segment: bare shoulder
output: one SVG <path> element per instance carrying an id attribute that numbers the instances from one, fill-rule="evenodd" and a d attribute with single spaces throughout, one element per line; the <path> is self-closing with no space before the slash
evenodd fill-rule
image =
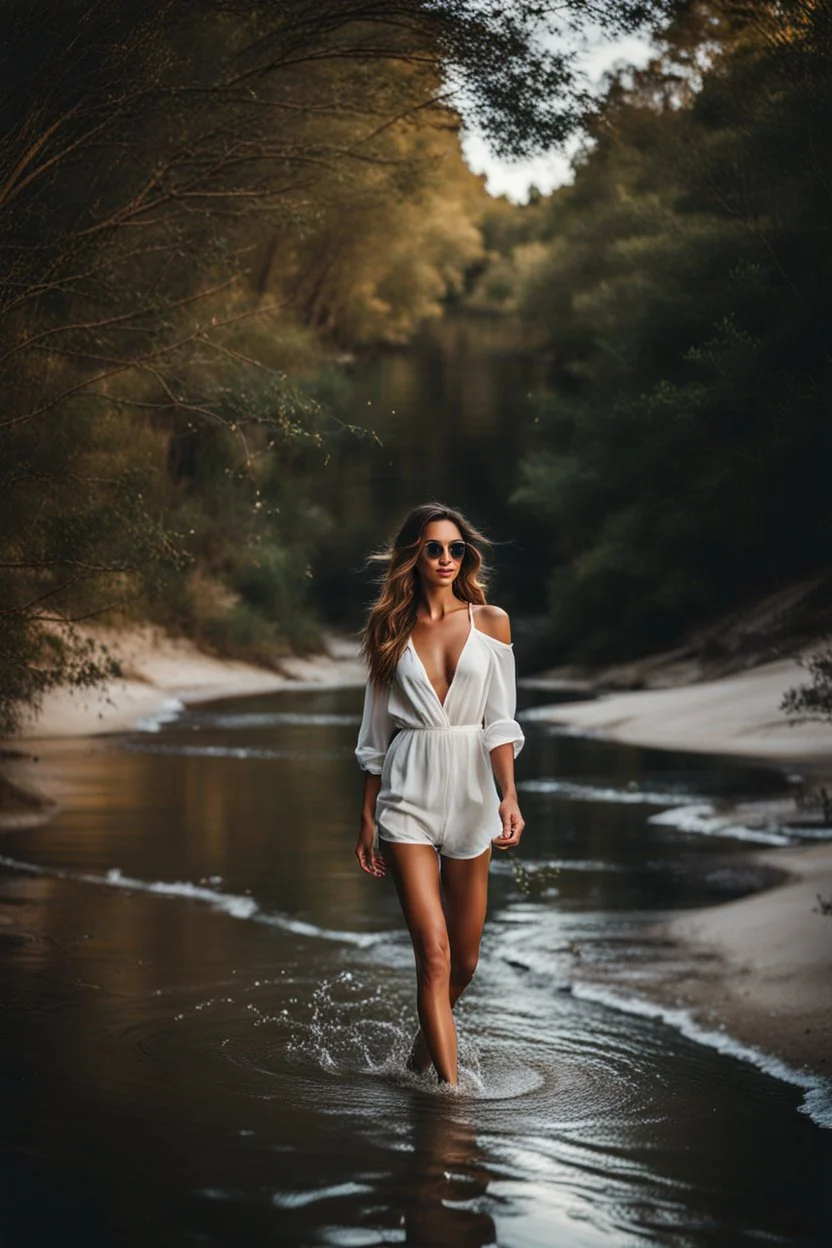
<path id="1" fill-rule="evenodd" d="M 474 607 L 475 622 L 477 629 L 497 640 L 506 644 L 511 642 L 510 620 L 506 611 L 499 607 L 491 604 L 482 604 Z"/>

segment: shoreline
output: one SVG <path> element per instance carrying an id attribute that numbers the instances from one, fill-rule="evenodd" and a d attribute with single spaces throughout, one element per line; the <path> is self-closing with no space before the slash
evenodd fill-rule
<path id="1" fill-rule="evenodd" d="M 751 858 L 784 872 L 783 882 L 737 900 L 668 917 L 646 928 L 631 958 L 614 974 L 576 966 L 575 990 L 618 1008 L 644 1011 L 684 1030 L 689 1019 L 703 1043 L 732 1036 L 749 1060 L 770 1058 L 830 1079 L 832 1068 L 832 915 L 823 913 L 817 895 L 832 902 L 832 842 L 759 850 Z M 281 672 L 205 655 L 192 643 L 139 628 L 111 645 L 122 663 L 123 677 L 94 692 L 53 691 L 19 736 L 0 748 L 0 830 L 31 828 L 53 817 L 60 808 L 60 794 L 51 792 L 37 754 L 77 748 L 107 748 L 106 737 L 131 730 L 144 719 L 146 731 L 180 708 L 201 702 L 280 691 L 363 686 L 366 677 L 353 641 L 329 636 L 324 654 L 285 660 Z M 792 728 L 777 708 L 784 690 L 805 676 L 794 661 L 779 661 L 716 680 L 607 695 L 594 700 L 533 707 L 523 718 L 564 726 L 565 731 L 639 746 L 710 753 L 805 769 L 815 781 L 832 775 L 832 725 L 811 723 Z M 725 819 L 758 826 L 787 821 L 789 798 L 743 804 L 721 812 Z M 545 677 L 528 680 L 530 687 L 558 689 L 558 682 Z"/>
<path id="2" fill-rule="evenodd" d="M 20 732 L 14 738 L 0 743 L 0 747 L 18 749 L 30 742 L 53 741 L 59 738 L 93 737 L 127 732 L 189 705 L 233 697 L 252 696 L 280 691 L 364 686 L 366 672 L 358 657 L 358 643 L 337 634 L 325 634 L 323 651 L 307 656 L 281 657 L 279 671 L 243 661 L 213 657 L 188 639 L 174 638 L 148 625 L 122 631 L 100 628 L 89 634 L 107 647 L 120 664 L 123 675 L 91 690 L 60 688 L 46 694 L 39 710 L 26 715 Z"/>
<path id="3" fill-rule="evenodd" d="M 780 883 L 737 900 L 678 914 L 647 927 L 633 958 L 613 974 L 582 967 L 576 974 L 576 987 L 616 1008 L 649 1012 L 707 1043 L 730 1037 L 764 1068 L 767 1057 L 827 1079 L 832 1078 L 832 915 L 824 913 L 818 897 L 832 902 L 832 841 L 758 850 L 750 859 L 785 873 Z M 565 732 L 640 747 L 710 754 L 798 770 L 810 785 L 832 787 L 832 724 L 810 720 L 793 725 L 778 707 L 786 689 L 806 680 L 805 671 L 792 659 L 782 659 L 718 678 L 601 695 L 596 699 L 534 707 L 525 718 L 562 727 Z M 702 811 L 731 834 L 731 825 L 818 833 L 821 817 L 807 818 L 790 797 L 747 802 Z M 561 692 L 569 688 L 562 679 L 532 678 L 530 687 Z"/>
<path id="4" fill-rule="evenodd" d="M 616 974 L 582 967 L 575 975 L 577 987 L 599 990 L 594 998 L 620 1008 L 663 1007 L 653 1012 L 671 1025 L 690 1024 L 704 1039 L 716 1035 L 738 1042 L 737 1047 L 756 1051 L 758 1057 L 783 1062 L 797 1072 L 808 1072 L 832 1081 L 832 914 L 825 913 L 820 899 L 832 902 L 832 843 L 761 850 L 751 860 L 786 873 L 784 879 L 763 890 L 735 900 L 677 914 L 648 926 L 637 940 L 631 955 Z"/>
<path id="5" fill-rule="evenodd" d="M 52 818 L 61 809 L 61 795 L 39 765 L 42 753 L 93 747 L 113 736 L 141 729 L 150 732 L 188 706 L 230 698 L 264 695 L 274 692 L 363 687 L 367 675 L 358 654 L 358 642 L 339 634 L 324 634 L 324 650 L 313 655 L 281 657 L 279 671 L 246 662 L 209 655 L 188 639 L 174 638 L 149 625 L 120 630 L 101 627 L 87 630 L 89 636 L 107 647 L 120 664 L 123 675 L 90 690 L 59 688 L 46 693 L 39 711 L 28 713 L 17 736 L 0 741 L 0 832 L 36 827 Z"/>
<path id="6" fill-rule="evenodd" d="M 748 758 L 760 761 L 832 769 L 832 724 L 818 721 L 792 722 L 778 707 L 787 689 L 806 681 L 806 672 L 793 659 L 782 659 L 716 679 L 602 695 L 590 701 L 564 701 L 526 711 L 526 718 L 559 725 L 585 735 L 636 746 Z M 564 683 L 539 677 L 529 682 L 531 688 L 563 690 Z"/>

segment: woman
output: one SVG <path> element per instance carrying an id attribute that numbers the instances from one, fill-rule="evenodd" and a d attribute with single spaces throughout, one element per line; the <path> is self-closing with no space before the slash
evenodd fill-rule
<path id="1" fill-rule="evenodd" d="M 408 1064 L 420 1074 L 433 1064 L 440 1082 L 458 1082 L 457 1042 L 451 1009 L 474 975 L 486 910 L 488 870 L 492 845 L 502 851 L 518 845 L 524 824 L 517 802 L 513 762 L 525 739 L 514 717 L 516 698 L 514 661 L 507 614 L 487 603 L 480 578 L 482 559 L 477 546 L 486 540 L 456 510 L 428 503 L 409 512 L 384 560 L 389 567 L 364 631 L 362 651 L 368 663 L 369 677 L 356 755 L 366 774 L 357 855 L 362 870 L 378 878 L 391 873 L 411 937 L 416 958 L 419 1029 Z"/>

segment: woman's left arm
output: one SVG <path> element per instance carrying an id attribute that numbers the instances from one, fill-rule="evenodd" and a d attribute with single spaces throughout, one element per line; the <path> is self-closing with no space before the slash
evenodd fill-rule
<path id="1" fill-rule="evenodd" d="M 493 770 L 501 795 L 499 811 L 502 822 L 502 833 L 491 842 L 496 848 L 505 850 L 518 844 L 525 824 L 519 808 L 514 777 L 514 747 L 512 742 L 508 742 L 491 749 L 490 756 Z"/>
<path id="2" fill-rule="evenodd" d="M 477 613 L 477 626 L 497 643 L 493 650 L 494 658 L 484 717 L 484 734 L 485 746 L 489 753 L 495 778 L 501 793 L 500 812 L 503 832 L 492 842 L 496 848 L 507 849 L 518 844 L 524 827 L 524 822 L 518 804 L 514 773 L 514 761 L 524 742 L 523 732 L 515 718 L 516 706 L 516 674 L 509 619 L 505 612 L 495 606 L 481 606 Z"/>

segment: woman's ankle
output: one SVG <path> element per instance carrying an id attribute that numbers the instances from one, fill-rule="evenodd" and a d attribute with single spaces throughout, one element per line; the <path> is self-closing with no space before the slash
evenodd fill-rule
<path id="1" fill-rule="evenodd" d="M 418 1074 L 423 1074 L 432 1066 L 432 1061 L 423 1037 L 421 1030 L 419 1030 L 413 1042 L 407 1064 L 407 1069 Z"/>

